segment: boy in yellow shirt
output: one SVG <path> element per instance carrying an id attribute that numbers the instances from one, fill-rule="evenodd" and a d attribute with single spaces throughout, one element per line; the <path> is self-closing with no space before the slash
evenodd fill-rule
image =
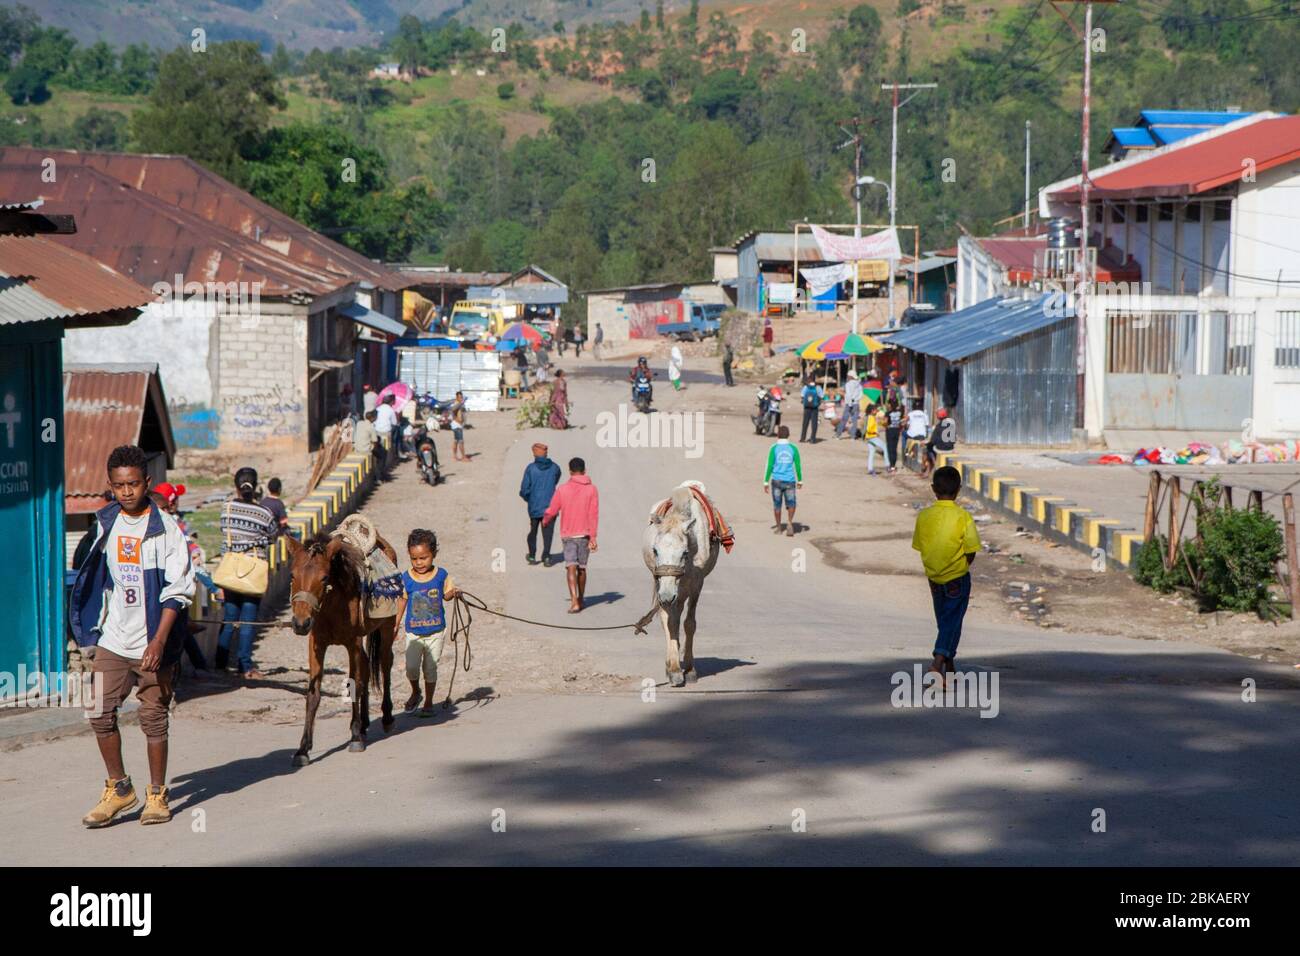
<path id="1" fill-rule="evenodd" d="M 938 632 L 930 670 L 941 675 L 955 671 L 954 661 L 971 592 L 970 566 L 980 548 L 980 541 L 972 516 L 955 501 L 961 487 L 960 473 L 954 467 L 944 466 L 935 471 L 931 482 L 937 503 L 918 512 L 911 546 L 920 553 L 930 588 Z"/>

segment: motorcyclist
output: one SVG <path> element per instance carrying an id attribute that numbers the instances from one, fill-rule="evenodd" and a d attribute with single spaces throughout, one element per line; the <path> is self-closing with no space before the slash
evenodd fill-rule
<path id="1" fill-rule="evenodd" d="M 647 389 L 647 396 L 651 401 L 653 397 L 653 389 L 651 383 L 656 374 L 648 366 L 648 361 L 645 356 L 640 356 L 635 367 L 630 372 L 628 377 L 632 387 L 632 397 L 635 401 L 638 385 L 644 384 Z"/>
<path id="2" fill-rule="evenodd" d="M 419 469 L 429 483 L 436 483 L 439 473 L 439 464 L 436 444 L 431 433 L 439 428 L 438 419 L 432 413 L 420 422 L 413 437 L 415 452 Z"/>
<path id="3" fill-rule="evenodd" d="M 772 428 L 773 432 L 780 425 L 782 393 L 781 387 L 777 386 L 769 389 L 762 389 L 759 400 L 759 413 L 757 417 L 760 421 L 769 414 L 772 416 Z"/>

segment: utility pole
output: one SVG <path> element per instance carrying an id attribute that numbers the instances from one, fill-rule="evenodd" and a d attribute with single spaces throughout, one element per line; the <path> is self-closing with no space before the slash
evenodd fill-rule
<path id="1" fill-rule="evenodd" d="M 1075 429 L 1085 429 L 1086 415 L 1087 316 L 1088 303 L 1087 297 L 1091 287 L 1088 261 L 1090 172 L 1089 164 L 1090 142 L 1090 105 L 1092 26 L 1093 2 L 1114 3 L 1119 0 L 1052 0 L 1053 9 L 1078 33 L 1079 32 L 1055 4 L 1059 2 L 1081 3 L 1085 4 L 1085 21 L 1082 36 L 1084 47 L 1084 69 L 1082 99 L 1080 206 L 1080 232 L 1079 257 L 1076 266 L 1076 289 L 1075 302 L 1076 324 L 1076 402 Z"/>
<path id="2" fill-rule="evenodd" d="M 1030 223 L 1031 175 L 1031 121 L 1025 120 L 1025 170 L 1024 193 L 1024 229 L 1028 230 Z"/>
<path id="3" fill-rule="evenodd" d="M 889 203 L 890 207 L 890 227 L 892 232 L 896 226 L 896 205 L 897 189 L 896 178 L 897 156 L 897 130 L 899 109 L 917 95 L 921 90 L 937 88 L 938 83 L 912 84 L 893 84 L 881 84 L 881 90 L 892 90 L 892 126 L 891 171 Z M 889 327 L 893 329 L 896 325 L 894 294 L 894 287 L 896 264 L 891 261 L 889 271 L 888 287 L 889 305 Z M 916 90 L 900 104 L 899 90 Z"/>
<path id="4" fill-rule="evenodd" d="M 856 212 L 854 237 L 861 239 L 862 216 L 861 203 L 862 189 L 858 182 L 861 175 L 862 137 L 861 130 L 861 117 L 856 116 L 840 125 L 841 131 L 852 137 L 844 146 L 853 145 L 855 150 L 854 157 L 854 184 L 852 192 L 855 202 Z M 859 318 L 858 264 L 856 259 L 853 263 L 852 274 L 853 296 L 852 333 L 857 335 Z M 845 126 L 852 126 L 854 131 L 851 135 Z"/>
<path id="5" fill-rule="evenodd" d="M 1087 299 L 1089 288 L 1088 256 L 1090 172 L 1089 168 L 1092 2 L 1085 3 L 1084 53 L 1084 72 L 1082 102 L 1081 197 L 1081 218 L 1080 257 L 1077 269 L 1079 286 L 1076 301 L 1076 404 L 1075 427 L 1081 430 L 1085 425 L 1087 336 L 1086 338 Z"/>

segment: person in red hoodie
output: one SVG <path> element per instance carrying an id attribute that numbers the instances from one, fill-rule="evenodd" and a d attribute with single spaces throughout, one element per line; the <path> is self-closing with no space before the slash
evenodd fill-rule
<path id="1" fill-rule="evenodd" d="M 585 472 L 585 461 L 575 456 L 569 462 L 570 479 L 557 487 L 543 517 L 543 526 L 549 525 L 559 514 L 561 537 L 571 604 L 568 613 L 577 613 L 583 610 L 589 552 L 597 551 L 598 491 Z"/>

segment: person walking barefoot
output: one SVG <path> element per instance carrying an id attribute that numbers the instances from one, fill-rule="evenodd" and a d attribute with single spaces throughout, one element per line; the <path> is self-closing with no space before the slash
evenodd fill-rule
<path id="1" fill-rule="evenodd" d="M 543 517 L 543 526 L 548 525 L 559 516 L 570 603 L 569 613 L 580 613 L 584 608 L 585 589 L 589 554 L 597 550 L 598 505 L 598 491 L 586 473 L 584 459 L 576 457 L 569 461 L 570 479 L 557 487 Z"/>

